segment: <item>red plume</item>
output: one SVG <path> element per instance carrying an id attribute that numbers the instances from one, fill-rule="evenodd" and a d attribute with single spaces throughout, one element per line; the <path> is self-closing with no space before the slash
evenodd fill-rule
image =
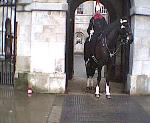
<path id="1" fill-rule="evenodd" d="M 96 5 L 99 4 L 100 4 L 100 0 L 96 0 Z"/>

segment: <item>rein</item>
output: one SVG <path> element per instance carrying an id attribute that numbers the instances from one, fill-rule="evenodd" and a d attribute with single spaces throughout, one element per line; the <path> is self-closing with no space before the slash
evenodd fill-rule
<path id="1" fill-rule="evenodd" d="M 126 44 L 127 42 L 128 44 L 129 38 L 129 34 L 128 36 L 126 35 L 127 36 L 125 40 L 127 41 L 125 42 L 124 43 L 124 39 L 121 38 L 121 40 L 118 48 L 117 48 L 113 50 L 115 51 L 111 52 L 107 44 L 106 39 L 107 38 L 103 37 L 104 40 L 102 42 L 104 47 L 105 45 L 107 50 L 108 50 L 109 54 L 110 58 L 111 57 L 115 56 L 121 47 L 121 46 Z M 122 21 L 121 19 L 121 25 L 123 22 L 127 22 L 126 21 Z M 121 29 L 126 27 L 122 25 L 121 28 Z M 101 37 L 102 37 L 102 36 L 101 35 Z"/>
<path id="2" fill-rule="evenodd" d="M 104 39 L 103 47 L 104 46 L 106 46 L 107 51 L 108 50 L 110 57 L 112 57 L 117 54 L 117 53 L 121 47 L 121 46 L 125 44 L 123 41 L 121 41 L 121 44 L 120 42 L 119 46 L 115 51 L 111 52 L 107 44 L 106 39 Z M 120 39 L 122 40 L 124 39 Z"/>

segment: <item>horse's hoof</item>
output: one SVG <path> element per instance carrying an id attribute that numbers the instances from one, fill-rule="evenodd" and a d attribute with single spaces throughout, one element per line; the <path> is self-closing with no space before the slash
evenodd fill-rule
<path id="1" fill-rule="evenodd" d="M 107 100 L 108 99 L 111 99 L 111 95 L 106 95 Z"/>
<path id="2" fill-rule="evenodd" d="M 98 98 L 100 97 L 100 94 L 95 94 L 95 97 Z"/>

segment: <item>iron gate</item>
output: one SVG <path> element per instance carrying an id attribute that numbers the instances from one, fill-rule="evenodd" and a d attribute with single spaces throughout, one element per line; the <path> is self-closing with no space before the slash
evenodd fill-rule
<path id="1" fill-rule="evenodd" d="M 0 0 L 0 34 L 0 85 L 14 85 L 14 76 L 15 70 L 16 52 L 16 24 L 16 0 Z"/>

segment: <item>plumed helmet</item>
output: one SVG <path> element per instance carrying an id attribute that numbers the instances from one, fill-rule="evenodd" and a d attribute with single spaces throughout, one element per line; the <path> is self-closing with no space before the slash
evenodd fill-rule
<path id="1" fill-rule="evenodd" d="M 98 11 L 100 11 L 100 6 L 101 8 L 100 3 L 100 1 L 98 0 L 96 0 L 96 4 L 95 9 L 96 13 Z"/>

